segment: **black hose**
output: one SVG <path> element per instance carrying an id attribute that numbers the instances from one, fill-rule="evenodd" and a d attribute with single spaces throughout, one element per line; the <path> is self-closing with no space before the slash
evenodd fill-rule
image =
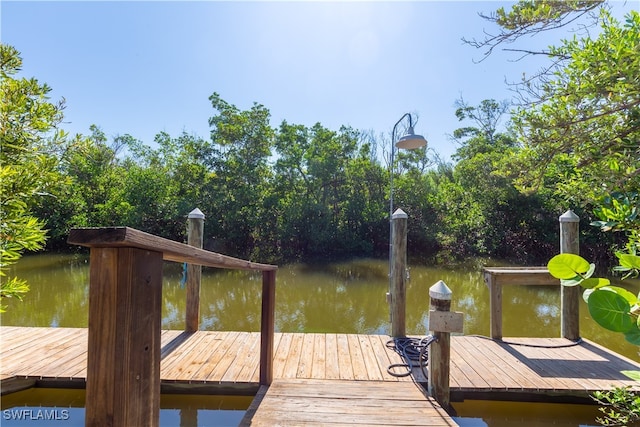
<path id="1" fill-rule="evenodd" d="M 414 367 L 419 366 L 425 378 L 427 378 L 428 346 L 436 339 L 431 335 L 421 338 L 414 338 L 402 337 L 389 340 L 386 344 L 387 348 L 391 349 L 401 356 L 405 363 L 398 363 L 389 365 L 386 372 L 395 377 L 405 377 L 411 375 Z M 397 368 L 405 368 L 406 372 L 399 373 L 394 371 Z"/>

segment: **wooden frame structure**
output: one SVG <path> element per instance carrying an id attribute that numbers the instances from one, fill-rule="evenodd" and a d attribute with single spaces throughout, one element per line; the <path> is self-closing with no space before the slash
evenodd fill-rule
<path id="1" fill-rule="evenodd" d="M 260 385 L 270 385 L 273 377 L 273 357 L 276 266 L 245 261 L 169 240 L 127 227 L 75 229 L 70 230 L 68 243 L 90 248 L 89 316 L 86 405 L 85 425 L 90 426 L 132 425 L 143 426 L 158 426 L 159 420 L 161 341 L 162 262 L 171 261 L 220 268 L 262 271 L 262 287 L 261 339 L 260 358 Z"/>
<path id="2" fill-rule="evenodd" d="M 499 340 L 503 338 L 502 331 L 502 287 L 505 285 L 560 285 L 560 280 L 551 276 L 546 267 L 488 267 L 483 269 L 484 280 L 489 289 L 490 297 L 490 334 L 491 338 Z"/>

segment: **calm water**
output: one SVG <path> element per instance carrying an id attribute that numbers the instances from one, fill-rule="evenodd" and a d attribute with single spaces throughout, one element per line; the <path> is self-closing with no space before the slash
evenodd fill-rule
<path id="1" fill-rule="evenodd" d="M 277 273 L 276 310 L 276 332 L 318 332 L 386 334 L 390 331 L 388 307 L 385 298 L 388 286 L 387 262 L 375 260 L 360 260 L 346 263 L 317 266 L 301 265 L 281 266 Z M 0 316 L 2 325 L 80 327 L 88 326 L 88 257 L 68 255 L 36 255 L 24 257 L 11 273 L 28 280 L 31 287 L 23 302 L 9 300 L 7 313 Z M 441 279 L 453 290 L 452 309 L 465 313 L 464 334 L 489 335 L 489 294 L 479 269 L 474 267 L 439 268 L 412 266 L 407 287 L 407 334 L 428 335 L 429 287 Z M 260 331 L 261 274 L 204 268 L 201 290 L 201 329 L 215 330 Z M 456 422 L 468 427 L 520 425 L 530 427 L 548 425 L 571 427 L 594 425 L 594 408 L 574 405 L 506 404 L 502 402 L 466 402 L 454 405 L 460 416 Z M 503 332 L 505 336 L 555 337 L 560 333 L 560 293 L 558 287 L 504 287 L 503 294 Z M 197 395 L 186 398 L 163 396 L 165 403 L 161 415 L 162 425 L 175 425 L 174 421 L 189 416 L 198 418 L 198 423 L 185 421 L 183 425 L 236 425 L 250 401 L 245 402 L 212 399 L 203 403 Z M 166 262 L 164 268 L 162 327 L 166 329 L 184 329 L 185 292 L 181 285 L 182 265 Z M 638 347 L 625 342 L 621 335 L 608 332 L 594 323 L 589 316 L 586 305 L 581 303 L 581 335 L 634 360 L 640 360 Z M 41 397 L 37 391 L 29 391 L 9 406 L 5 396 L 2 401 L 3 417 L 7 408 L 42 409 L 37 403 Z M 84 399 L 83 390 L 81 396 L 71 397 L 70 403 L 52 404 L 49 408 L 69 408 L 69 419 L 58 425 L 68 426 L 72 415 L 82 426 L 84 415 L 83 403 L 78 405 L 77 399 Z M 636 294 L 640 289 L 639 282 L 623 281 L 622 285 Z M 191 405 L 194 401 L 201 406 L 195 411 Z M 21 425 L 12 419 L 12 425 Z M 69 397 L 64 390 L 61 395 Z"/>
<path id="2" fill-rule="evenodd" d="M 388 306 L 385 299 L 388 286 L 386 261 L 361 260 L 347 263 L 318 266 L 294 265 L 280 267 L 277 273 L 276 312 L 276 332 L 319 332 L 385 334 L 390 331 Z M 22 302 L 9 300 L 7 313 L 0 315 L 2 325 L 35 326 L 85 327 L 88 323 L 88 258 L 70 255 L 36 255 L 23 258 L 12 272 L 29 281 L 31 289 Z M 489 292 L 478 269 L 461 267 L 450 269 L 415 266 L 410 269 L 410 279 L 407 286 L 407 334 L 426 335 L 428 331 L 429 287 L 441 279 L 453 290 L 452 310 L 464 312 L 464 334 L 489 335 Z M 201 290 L 201 329 L 215 330 L 260 331 L 261 274 L 204 268 Z M 560 335 L 560 296 L 558 287 L 530 286 L 508 286 L 503 289 L 503 336 L 555 337 Z M 182 265 L 165 262 L 163 292 L 163 329 L 184 329 L 185 292 L 181 285 Z M 621 335 L 605 331 L 591 320 L 586 305 L 581 303 L 581 335 L 634 360 L 640 360 L 637 347 L 626 342 Z M 639 281 L 625 281 L 621 284 L 636 294 L 640 289 Z"/>
<path id="3" fill-rule="evenodd" d="M 85 389 L 64 389 L 33 388 L 3 396 L 0 406 L 1 412 L 0 425 L 5 426 L 29 426 L 40 425 L 45 426 L 84 427 L 85 405 Z M 185 395 L 162 394 L 160 404 L 160 426 L 195 426 L 200 425 L 233 427 L 238 425 L 254 397 L 250 396 Z"/>

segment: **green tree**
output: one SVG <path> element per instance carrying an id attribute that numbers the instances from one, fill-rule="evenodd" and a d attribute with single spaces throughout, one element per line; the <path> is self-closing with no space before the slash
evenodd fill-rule
<path id="1" fill-rule="evenodd" d="M 270 113 L 265 106 L 255 103 L 250 110 L 243 111 L 223 100 L 218 93 L 214 93 L 209 98 L 216 114 L 209 119 L 212 144 L 211 171 L 214 175 L 209 193 L 210 209 L 215 212 L 214 217 L 207 224 L 218 242 L 224 245 L 217 245 L 219 249 L 234 255 L 246 258 L 259 253 L 260 236 L 265 235 L 265 227 L 269 227 L 271 221 L 264 221 L 270 216 L 265 210 L 270 187 L 271 171 L 268 163 L 274 139 L 274 131 L 269 124 Z"/>
<path id="2" fill-rule="evenodd" d="M 485 99 L 478 106 L 472 106 L 460 99 L 457 103 L 456 115 L 460 121 L 470 124 L 454 131 L 453 136 L 459 147 L 453 157 L 458 162 L 436 182 L 429 199 L 438 216 L 439 225 L 436 231 L 443 250 L 456 257 L 470 256 L 490 256 L 522 262 L 541 262 L 551 256 L 556 238 L 555 227 L 557 220 L 550 206 L 538 194 L 524 195 L 517 190 L 510 179 L 500 173 L 501 165 L 516 153 L 519 149 L 515 136 L 510 130 L 500 131 L 500 123 L 508 110 L 508 104 Z"/>
<path id="3" fill-rule="evenodd" d="M 44 223 L 32 214 L 31 207 L 35 200 L 46 194 L 52 182 L 56 182 L 60 178 L 56 172 L 57 162 L 53 153 L 64 143 L 65 133 L 56 129 L 62 118 L 63 103 L 56 104 L 49 102 L 48 94 L 51 89 L 45 84 L 41 84 L 34 78 L 29 79 L 15 77 L 22 67 L 22 60 L 18 51 L 9 45 L 0 44 L 0 91 L 2 98 L 0 111 L 0 300 L 9 297 L 21 298 L 28 289 L 26 282 L 18 278 L 5 276 L 7 267 L 17 262 L 24 252 L 42 249 L 46 239 Z M 4 311 L 5 306 L 0 303 L 0 311 Z"/>
<path id="4" fill-rule="evenodd" d="M 523 37 L 530 37 L 540 33 L 556 30 L 567 26 L 579 19 L 584 17 L 591 18 L 581 25 L 591 26 L 597 21 L 592 14 L 595 10 L 605 7 L 604 0 L 566 0 L 562 1 L 548 0 L 520 0 L 512 6 L 510 10 L 500 7 L 495 12 L 488 14 L 480 13 L 481 18 L 498 25 L 498 32 L 494 34 L 485 31 L 485 36 L 482 40 L 462 38 L 464 42 L 474 47 L 484 50 L 484 58 L 488 57 L 497 46 L 511 45 Z M 550 55 L 550 51 L 543 49 L 526 49 L 511 47 L 502 50 L 517 52 L 523 55 Z"/>
<path id="5" fill-rule="evenodd" d="M 519 110 L 514 121 L 524 143 L 524 148 L 518 157 L 516 168 L 524 172 L 518 177 L 518 183 L 525 189 L 542 184 L 551 172 L 556 175 L 550 179 L 557 182 L 557 191 L 583 203 L 598 204 L 601 199 L 614 192 L 636 192 L 640 187 L 640 87 L 638 73 L 640 66 L 640 13 L 631 12 L 622 26 L 607 13 L 602 11 L 601 34 L 595 39 L 588 38 L 567 40 L 559 47 L 550 49 L 554 53 L 571 58 L 568 63 L 543 85 L 537 102 Z"/>
<path id="6" fill-rule="evenodd" d="M 640 15 L 636 10 L 627 14 L 622 24 L 611 16 L 608 4 L 600 1 L 577 1 L 557 2 L 541 0 L 523 1 L 517 3 L 508 11 L 499 8 L 494 15 L 484 17 L 501 26 L 501 32 L 473 45 L 487 48 L 487 56 L 498 45 L 515 42 L 520 37 L 565 26 L 586 15 L 588 19 L 580 19 L 580 25 L 600 25 L 593 38 L 585 30 L 547 49 L 519 50 L 524 54 L 543 54 L 549 57 L 549 65 L 531 77 L 525 77 L 517 87 L 521 102 L 514 114 L 513 124 L 523 148 L 504 165 L 503 171 L 510 172 L 520 190 L 527 192 L 539 191 L 550 197 L 557 196 L 565 200 L 565 205 L 586 210 L 590 219 L 600 219 L 596 224 L 610 222 L 608 202 L 619 197 L 634 200 L 640 188 L 640 94 L 637 71 L 640 67 Z M 626 221 L 625 226 L 631 235 L 640 231 L 640 221 Z"/>
<path id="7" fill-rule="evenodd" d="M 278 157 L 274 166 L 274 196 L 278 201 L 276 209 L 281 220 L 278 224 L 278 241 L 284 257 L 290 259 L 323 259 L 357 255 L 371 256 L 379 245 L 380 226 L 388 227 L 383 203 L 386 196 L 388 179 L 378 163 L 372 161 L 371 146 L 359 132 L 345 126 L 336 132 L 325 128 L 319 123 L 310 128 L 300 125 L 291 125 L 285 121 L 280 126 L 275 145 Z M 388 245 L 386 239 L 382 246 Z"/>

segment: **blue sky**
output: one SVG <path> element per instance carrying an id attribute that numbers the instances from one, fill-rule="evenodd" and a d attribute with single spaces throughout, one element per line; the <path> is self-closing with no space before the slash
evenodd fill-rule
<path id="1" fill-rule="evenodd" d="M 511 99 L 512 94 L 504 83 L 536 71 L 541 66 L 541 57 L 515 62 L 515 55 L 497 52 L 482 63 L 473 63 L 482 57 L 481 52 L 462 43 L 460 38 L 482 38 L 483 30 L 494 31 L 491 25 L 477 16 L 513 3 L 469 1 L 377 2 L 269 2 L 179 2 L 1 1 L 1 40 L 18 48 L 24 61 L 22 76 L 34 77 L 52 87 L 52 99 L 66 98 L 65 129 L 73 133 L 89 133 L 89 125 L 96 124 L 110 137 L 127 133 L 151 145 L 155 134 L 163 130 L 176 137 L 183 131 L 208 139 L 208 118 L 215 114 L 207 98 L 214 92 L 241 109 L 248 109 L 256 102 L 270 109 L 273 127 L 283 121 L 310 126 L 318 122 L 335 131 L 342 125 L 389 135 L 395 122 L 407 111 L 418 117 L 416 132 L 426 136 L 432 149 L 447 159 L 457 148 L 446 136 L 462 125 L 455 117 L 454 101 L 461 96 L 473 106 L 486 98 Z M 533 40 L 531 45 L 544 46 L 557 40 L 557 36 Z M 638 4 L 618 2 L 614 6 L 619 13 Z"/>

